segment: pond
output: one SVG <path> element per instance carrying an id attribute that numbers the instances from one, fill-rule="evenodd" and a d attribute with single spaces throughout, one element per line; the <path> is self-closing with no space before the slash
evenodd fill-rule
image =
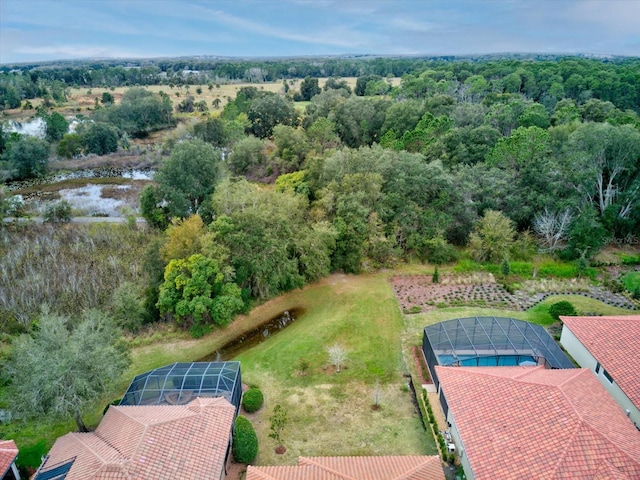
<path id="1" fill-rule="evenodd" d="M 238 355 L 256 346 L 284 329 L 305 313 L 305 309 L 301 308 L 295 308 L 283 312 L 272 318 L 255 329 L 229 342 L 218 350 L 200 359 L 199 361 L 225 361 L 233 359 Z"/>
<path id="2" fill-rule="evenodd" d="M 27 135 L 35 136 L 40 138 L 44 138 L 44 120 L 38 117 L 24 122 L 12 121 L 9 122 L 9 132 L 15 132 L 20 134 Z"/>

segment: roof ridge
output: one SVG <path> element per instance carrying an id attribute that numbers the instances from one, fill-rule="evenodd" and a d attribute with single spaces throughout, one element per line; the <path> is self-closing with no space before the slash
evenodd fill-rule
<path id="1" fill-rule="evenodd" d="M 259 469 L 262 468 L 257 466 L 248 465 L 248 468 L 251 468 L 251 472 L 247 471 L 247 478 L 249 473 L 253 476 L 257 476 L 263 479 L 264 480 L 277 480 L 277 478 L 272 476 L 265 472 Z"/>
<path id="2" fill-rule="evenodd" d="M 524 377 L 529 375 L 534 371 L 541 370 L 539 369 L 544 369 L 546 368 L 542 365 L 537 365 L 534 367 L 529 367 L 523 368 L 523 369 L 522 373 L 517 375 L 513 377 L 511 377 L 512 379 L 520 381 Z M 534 382 L 530 382 L 528 383 L 532 383 Z"/>
<path id="3" fill-rule="evenodd" d="M 337 471 L 327 466 L 321 464 L 314 461 L 309 457 L 305 457 L 301 456 L 299 459 L 299 465 L 303 459 L 310 464 L 319 468 L 327 472 L 335 475 L 346 480 L 359 480 L 352 477 L 342 472 Z M 317 457 L 320 458 L 334 458 L 332 457 Z"/>
<path id="4" fill-rule="evenodd" d="M 91 437 L 96 438 L 103 444 L 107 446 L 118 453 L 118 455 L 126 461 L 126 457 L 118 449 L 105 439 L 103 438 L 95 432 L 70 432 L 70 434 L 77 442 L 81 444 L 95 457 L 99 460 L 102 465 L 106 465 L 107 461 L 101 456 L 86 442 L 82 439 Z"/>
<path id="5" fill-rule="evenodd" d="M 604 439 L 607 443 L 611 445 L 622 455 L 626 458 L 631 460 L 635 464 L 639 463 L 638 460 L 631 456 L 626 452 L 620 448 L 618 442 L 614 442 L 612 441 L 589 423 L 581 420 L 579 426 L 583 424 L 590 430 L 594 432 L 600 437 Z M 611 465 L 615 467 L 612 463 Z M 617 467 L 615 468 L 619 471 Z"/>
<path id="6" fill-rule="evenodd" d="M 428 465 L 428 463 L 432 461 L 432 457 L 429 457 L 423 461 L 422 462 L 411 469 L 407 471 L 400 476 L 395 478 L 395 480 L 405 480 L 410 479 L 413 474 L 420 471 L 422 469 L 426 466 Z"/>
<path id="7" fill-rule="evenodd" d="M 574 368 L 572 369 L 559 369 L 561 370 L 574 371 L 576 372 L 572 375 L 571 375 L 565 380 L 557 385 L 558 388 L 560 388 L 564 395 L 564 389 L 561 387 L 564 387 L 567 383 L 571 382 L 580 376 L 586 374 L 587 372 L 591 373 L 589 369 L 583 368 Z M 572 404 L 573 406 L 573 402 L 569 402 Z M 568 396 L 567 399 L 569 399 Z"/>
<path id="8" fill-rule="evenodd" d="M 580 416 L 580 421 L 576 425 L 573 430 L 573 431 L 569 437 L 570 441 L 564 443 L 564 448 L 561 448 L 561 454 L 557 456 L 557 460 L 552 471 L 553 476 L 552 474 L 551 478 L 556 478 L 556 474 L 561 465 L 564 464 L 564 459 L 568 453 L 568 451 L 573 441 L 577 435 L 581 425 L 583 421 Z"/>

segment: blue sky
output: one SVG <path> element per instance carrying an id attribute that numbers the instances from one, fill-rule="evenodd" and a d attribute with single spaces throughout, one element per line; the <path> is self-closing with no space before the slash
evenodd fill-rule
<path id="1" fill-rule="evenodd" d="M 0 0 L 0 63 L 95 57 L 142 57 L 208 55 L 231 56 L 270 56 L 360 54 L 471 54 L 509 52 L 613 54 L 640 56 L 640 0 L 277 0 Z"/>

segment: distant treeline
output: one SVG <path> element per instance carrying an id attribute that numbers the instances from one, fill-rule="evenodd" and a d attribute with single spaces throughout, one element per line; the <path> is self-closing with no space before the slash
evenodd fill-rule
<path id="1" fill-rule="evenodd" d="M 455 57 L 417 58 L 374 58 L 368 57 L 243 60 L 183 58 L 131 61 L 91 61 L 42 64 L 0 65 L 0 108 L 18 108 L 22 100 L 48 96 L 57 101 L 63 98 L 65 87 L 112 87 L 127 86 L 205 84 L 242 81 L 256 83 L 310 77 L 360 77 L 366 75 L 378 75 L 384 77 L 400 77 L 428 70 L 436 72 L 438 79 L 464 84 L 470 77 L 479 76 L 491 85 L 491 90 L 497 93 L 521 93 L 531 100 L 543 103 L 545 96 L 583 100 L 580 95 L 612 102 L 617 108 L 640 110 L 640 58 L 593 59 L 580 57 L 531 56 L 526 58 L 504 58 L 484 57 L 460 59 Z"/>

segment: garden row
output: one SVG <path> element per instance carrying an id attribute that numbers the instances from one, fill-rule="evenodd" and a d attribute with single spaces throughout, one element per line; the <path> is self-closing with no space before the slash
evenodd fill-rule
<path id="1" fill-rule="evenodd" d="M 493 307 L 521 311 L 527 310 L 552 295 L 572 294 L 593 298 L 609 305 L 632 310 L 640 308 L 640 303 L 620 293 L 615 293 L 599 286 L 594 286 L 574 279 L 550 282 L 540 281 L 532 281 L 524 283 L 519 290 L 510 291 L 509 287 L 496 282 L 491 274 L 475 275 L 465 276 L 442 276 L 439 282 L 434 283 L 432 276 L 424 275 L 396 276 L 391 278 L 392 287 L 403 313 L 418 313 L 439 308 L 462 306 Z"/>

